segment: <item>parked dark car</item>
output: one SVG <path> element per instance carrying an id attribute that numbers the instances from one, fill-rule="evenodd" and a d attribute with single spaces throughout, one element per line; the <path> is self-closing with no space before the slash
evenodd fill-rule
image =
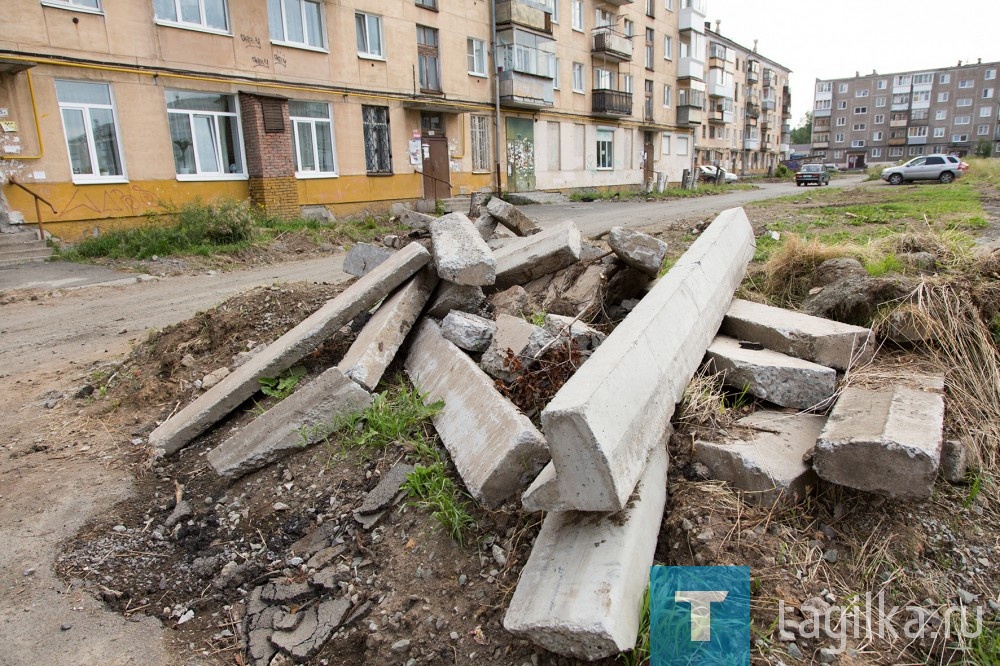
<path id="1" fill-rule="evenodd" d="M 819 185 L 828 185 L 830 181 L 830 176 L 823 164 L 804 164 L 796 174 L 795 179 L 797 186 L 812 184 Z"/>

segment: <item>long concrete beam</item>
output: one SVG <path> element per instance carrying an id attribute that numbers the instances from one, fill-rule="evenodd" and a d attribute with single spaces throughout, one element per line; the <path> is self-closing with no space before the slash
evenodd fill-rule
<path id="1" fill-rule="evenodd" d="M 354 283 L 307 318 L 154 430 L 148 442 L 160 456 L 175 453 L 258 391 L 260 387 L 258 379 L 262 377 L 275 377 L 315 349 L 360 313 L 372 307 L 431 260 L 431 255 L 422 245 L 411 243 Z"/>
<path id="2" fill-rule="evenodd" d="M 542 412 L 541 419 L 553 460 L 522 497 L 526 510 L 564 511 L 569 510 L 620 512 L 632 493 L 651 450 L 663 439 L 675 407 L 712 341 L 742 279 L 755 248 L 753 230 L 742 208 L 725 210 L 570 379 Z"/>

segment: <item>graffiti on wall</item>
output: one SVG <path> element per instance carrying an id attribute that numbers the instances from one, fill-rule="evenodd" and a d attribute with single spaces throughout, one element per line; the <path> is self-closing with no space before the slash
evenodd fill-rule
<path id="1" fill-rule="evenodd" d="M 253 35 L 241 34 L 240 38 L 246 48 L 253 48 L 262 49 L 262 41 L 259 36 Z"/>
<path id="2" fill-rule="evenodd" d="M 138 185 L 131 185 L 130 187 L 109 189 L 100 194 L 81 188 L 75 188 L 67 203 L 57 207 L 59 211 L 57 219 L 76 218 L 86 218 L 104 216 L 133 216 L 141 214 L 160 205 L 158 197 L 151 192 Z"/>

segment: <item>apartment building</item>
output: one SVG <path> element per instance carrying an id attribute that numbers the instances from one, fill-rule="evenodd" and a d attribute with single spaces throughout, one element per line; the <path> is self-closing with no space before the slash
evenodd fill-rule
<path id="1" fill-rule="evenodd" d="M 1000 137 L 997 74 L 1000 64 L 980 62 L 943 68 L 880 75 L 874 72 L 869 75 L 817 81 L 813 114 L 812 149 L 814 156 L 848 168 L 863 168 L 870 164 L 890 163 L 924 154 L 949 153 L 964 156 L 976 150 L 980 140 L 990 141 L 993 155 L 1000 155 Z"/>
<path id="2" fill-rule="evenodd" d="M 700 127 L 708 123 L 705 94 L 708 66 L 704 0 L 245 0 L 6 0 L 0 35 L 0 169 L 53 205 L 41 211 L 47 230 L 68 240 L 197 199 L 246 198 L 280 216 L 298 216 L 305 207 L 323 207 L 338 215 L 387 209 L 393 202 L 441 198 L 497 188 L 513 191 L 640 186 L 658 178 L 675 183 L 695 161 Z M 35 202 L 26 190 L 7 184 L 2 187 L 11 207 L 35 222 Z"/>
<path id="3" fill-rule="evenodd" d="M 756 46 L 747 48 L 720 34 L 718 21 L 714 32 L 706 23 L 708 100 L 707 105 L 707 122 L 702 124 L 698 141 L 698 154 L 700 163 L 718 165 L 738 173 L 752 173 L 769 172 L 788 156 L 791 112 L 790 69 L 757 53 Z"/>

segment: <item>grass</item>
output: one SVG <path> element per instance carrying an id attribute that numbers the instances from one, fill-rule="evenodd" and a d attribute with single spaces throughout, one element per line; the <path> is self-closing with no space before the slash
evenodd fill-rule
<path id="1" fill-rule="evenodd" d="M 403 487 L 411 501 L 410 505 L 430 511 L 432 516 L 448 533 L 453 540 L 460 545 L 465 545 L 467 532 L 475 527 L 476 523 L 469 511 L 469 503 L 465 498 L 465 493 L 461 491 L 447 474 L 444 462 L 440 461 L 428 465 L 418 464 L 407 477 Z"/>
<path id="2" fill-rule="evenodd" d="M 984 621 L 982 627 L 977 627 L 980 632 L 978 636 L 969 640 L 965 647 L 962 663 L 971 666 L 992 666 L 1000 663 L 1000 628 L 995 621 L 991 623 Z"/>
<path id="3" fill-rule="evenodd" d="M 269 396 L 282 400 L 292 394 L 302 377 L 306 376 L 307 370 L 302 366 L 296 366 L 286 370 L 279 377 L 264 377 L 258 378 L 261 388 L 261 392 Z"/>
<path id="4" fill-rule="evenodd" d="M 869 275 L 873 277 L 880 277 L 890 273 L 902 273 L 905 267 L 902 261 L 896 257 L 894 253 L 890 253 L 874 261 L 866 262 L 865 268 Z"/>
<path id="5" fill-rule="evenodd" d="M 349 418 L 340 429 L 340 442 L 343 447 L 371 450 L 382 450 L 393 444 L 414 447 L 425 446 L 428 435 L 427 427 L 430 419 L 443 408 L 444 403 L 440 401 L 425 405 L 421 394 L 404 384 L 400 383 L 385 391 L 375 394 L 372 405 L 358 415 Z"/>
<path id="6" fill-rule="evenodd" d="M 651 652 L 650 633 L 650 588 L 648 584 L 643 597 L 640 613 L 640 622 L 635 646 L 632 650 L 618 654 L 615 660 L 627 666 L 644 666 L 649 664 Z"/>
<path id="7" fill-rule="evenodd" d="M 686 189 L 679 187 L 670 187 L 660 192 L 644 192 L 632 190 L 586 190 L 570 193 L 569 200 L 576 202 L 584 202 L 617 199 L 671 199 L 697 197 L 728 193 L 734 191 L 758 189 L 754 185 L 747 183 L 737 183 L 724 185 L 700 184 L 697 189 Z"/>

